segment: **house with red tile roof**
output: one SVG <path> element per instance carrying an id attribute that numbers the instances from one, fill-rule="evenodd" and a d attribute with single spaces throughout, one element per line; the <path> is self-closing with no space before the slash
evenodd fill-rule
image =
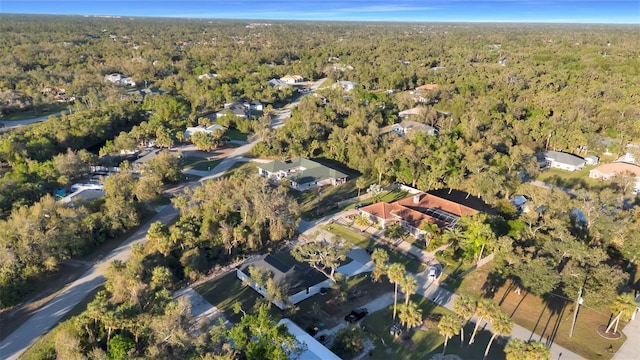
<path id="1" fill-rule="evenodd" d="M 421 229 L 425 223 L 433 223 L 442 228 L 454 227 L 458 219 L 463 216 L 470 216 L 478 213 L 479 211 L 465 205 L 427 193 L 420 192 L 392 203 L 387 203 L 381 202 L 360 208 L 360 213 L 371 221 L 379 224 L 384 228 L 393 224 L 398 224 L 416 238 L 422 238 L 426 232 Z"/>
<path id="2" fill-rule="evenodd" d="M 640 191 L 640 166 L 634 164 L 623 162 L 615 162 L 601 165 L 596 168 L 589 171 L 589 178 L 600 179 L 606 181 L 616 176 L 623 175 L 627 175 L 633 177 L 635 177 L 636 181 L 634 189 L 636 191 Z"/>

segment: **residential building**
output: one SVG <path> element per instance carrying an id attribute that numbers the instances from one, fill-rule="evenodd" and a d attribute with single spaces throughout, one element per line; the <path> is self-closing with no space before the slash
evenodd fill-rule
<path id="1" fill-rule="evenodd" d="M 216 113 L 216 117 L 219 118 L 228 114 L 231 113 L 236 116 L 244 118 L 250 118 L 253 112 L 258 111 L 263 111 L 263 105 L 260 101 L 256 100 L 239 99 L 231 103 L 227 103 L 224 105 L 224 109 Z"/>
<path id="2" fill-rule="evenodd" d="M 318 341 L 288 318 L 284 318 L 279 321 L 279 324 L 285 324 L 289 333 L 296 338 L 296 344 L 303 352 L 290 355 L 290 359 L 305 360 L 341 360 L 338 356 L 332 352 Z"/>
<path id="3" fill-rule="evenodd" d="M 269 80 L 268 83 L 269 86 L 274 87 L 279 89 L 281 88 L 285 88 L 290 86 L 287 82 L 283 81 L 280 79 L 272 78 L 274 79 Z"/>
<path id="4" fill-rule="evenodd" d="M 586 165 L 586 161 L 581 157 L 572 154 L 556 151 L 546 151 L 538 155 L 538 159 L 541 163 L 541 167 L 545 169 L 548 168 L 556 168 L 569 171 L 574 171 L 582 169 Z"/>
<path id="5" fill-rule="evenodd" d="M 421 106 L 417 106 L 419 107 L 416 107 L 399 112 L 398 115 L 401 120 L 407 120 L 411 118 L 415 117 L 421 114 L 426 111 L 426 108 Z"/>
<path id="6" fill-rule="evenodd" d="M 221 131 L 223 134 L 226 130 L 226 128 L 218 124 L 214 124 L 207 127 L 203 126 L 192 127 L 188 127 L 184 132 L 185 138 L 189 138 L 192 135 L 197 132 L 202 132 L 206 133 L 210 135 L 217 131 Z"/>
<path id="7" fill-rule="evenodd" d="M 439 85 L 431 83 L 433 84 L 426 84 L 415 88 L 416 91 L 423 91 L 434 90 L 438 89 L 438 86 Z"/>
<path id="8" fill-rule="evenodd" d="M 286 75 L 279 79 L 281 81 L 287 84 L 291 85 L 305 81 L 304 80 L 304 78 L 302 76 L 298 75 Z"/>
<path id="9" fill-rule="evenodd" d="M 587 165 L 597 165 L 599 161 L 599 158 L 596 156 L 592 156 L 594 155 L 585 157 L 586 166 Z"/>
<path id="10" fill-rule="evenodd" d="M 415 121 L 409 120 L 405 120 L 392 126 L 391 130 L 401 136 L 404 137 L 411 133 L 421 132 L 431 136 L 437 135 L 437 130 L 433 127 L 427 124 L 421 123 Z"/>
<path id="11" fill-rule="evenodd" d="M 92 188 L 82 187 L 75 190 L 70 194 L 58 200 L 61 203 L 65 204 L 69 204 L 69 206 L 73 206 L 78 203 L 84 203 L 103 197 L 105 194 L 104 186 L 101 188 Z"/>
<path id="12" fill-rule="evenodd" d="M 333 169 L 308 159 L 300 157 L 294 158 L 282 161 L 278 160 L 259 165 L 258 169 L 259 175 L 267 178 L 272 181 L 277 182 L 286 179 L 291 187 L 297 190 L 303 191 L 330 184 L 336 186 L 346 182 L 348 176 L 340 171 Z"/>
<path id="13" fill-rule="evenodd" d="M 219 76 L 215 73 L 204 73 L 206 74 L 199 75 L 198 78 L 199 80 L 206 79 L 211 79 Z"/>
<path id="14" fill-rule="evenodd" d="M 616 176 L 625 175 L 631 177 L 635 179 L 634 190 L 636 192 L 640 190 L 640 166 L 634 164 L 623 162 L 615 162 L 601 165 L 596 168 L 589 171 L 589 178 L 599 179 L 605 181 L 609 180 Z"/>
<path id="15" fill-rule="evenodd" d="M 381 202 L 360 208 L 360 213 L 365 216 L 371 221 L 379 224 L 383 228 L 393 224 L 398 224 L 404 228 L 408 233 L 417 238 L 423 238 L 426 232 L 421 229 L 425 223 L 433 223 L 437 225 L 441 228 L 447 228 L 455 226 L 457 221 L 460 217 L 474 215 L 480 211 L 470 207 L 432 194 L 421 192 L 415 194 L 392 203 Z"/>
<path id="16" fill-rule="evenodd" d="M 358 84 L 350 81 L 336 81 L 336 83 L 332 85 L 332 89 L 342 88 L 343 91 L 348 92 L 352 91 L 354 89 L 358 86 Z"/>
<path id="17" fill-rule="evenodd" d="M 250 278 L 250 268 L 255 268 L 270 276 L 278 286 L 283 286 L 286 290 L 287 302 L 294 305 L 310 297 L 319 293 L 322 288 L 329 288 L 333 282 L 323 274 L 317 270 L 305 264 L 296 264 L 292 266 L 288 266 L 271 254 L 266 254 L 251 258 L 246 261 L 236 269 L 236 275 L 238 279 L 245 282 L 252 288 L 263 296 L 266 296 L 266 288 L 259 285 Z M 287 304 L 283 301 L 271 301 L 281 310 L 285 309 Z"/>
<path id="18" fill-rule="evenodd" d="M 135 87 L 136 83 L 131 79 L 133 78 L 117 73 L 111 73 L 113 74 L 105 75 L 105 80 L 119 86 L 124 86 Z"/>

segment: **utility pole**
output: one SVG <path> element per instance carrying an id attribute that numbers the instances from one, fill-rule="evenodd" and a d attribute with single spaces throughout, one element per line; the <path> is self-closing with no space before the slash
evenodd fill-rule
<path id="1" fill-rule="evenodd" d="M 579 307 L 582 303 L 582 299 L 581 295 L 583 290 L 583 286 L 579 289 L 578 298 L 577 296 L 574 312 L 572 323 L 572 325 L 570 331 L 569 337 L 572 337 L 577 317 Z"/>

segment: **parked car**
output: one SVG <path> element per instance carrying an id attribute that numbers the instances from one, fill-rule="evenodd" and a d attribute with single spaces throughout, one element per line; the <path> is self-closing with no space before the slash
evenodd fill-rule
<path id="1" fill-rule="evenodd" d="M 371 203 L 367 202 L 363 203 L 360 203 L 356 205 L 355 204 L 355 209 L 359 209 L 366 206 L 371 205 Z"/>
<path id="2" fill-rule="evenodd" d="M 428 269 L 428 279 L 432 281 L 433 281 L 437 280 L 438 276 L 438 268 L 435 266 L 430 266 Z"/>
<path id="3" fill-rule="evenodd" d="M 346 316 L 345 315 L 345 320 L 350 323 L 353 323 L 358 321 L 365 317 L 368 313 L 368 309 L 366 308 L 357 308 L 353 310 L 352 309 L 351 313 Z"/>

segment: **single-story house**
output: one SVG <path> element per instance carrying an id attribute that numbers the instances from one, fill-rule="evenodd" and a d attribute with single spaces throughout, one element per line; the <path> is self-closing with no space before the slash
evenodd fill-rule
<path id="1" fill-rule="evenodd" d="M 103 197 L 105 194 L 104 186 L 102 189 L 94 188 L 87 188 L 83 187 L 76 190 L 70 194 L 58 200 L 59 202 L 64 204 L 68 204 L 72 206 L 77 203 L 83 203 L 87 202 Z"/>
<path id="2" fill-rule="evenodd" d="M 599 157 L 595 156 L 591 155 L 593 156 L 589 156 L 585 157 L 586 166 L 587 165 L 597 165 L 599 161 Z"/>
<path id="3" fill-rule="evenodd" d="M 409 120 L 405 120 L 401 122 L 394 124 L 391 129 L 394 132 L 403 137 L 407 136 L 408 133 L 414 132 L 421 132 L 431 136 L 436 135 L 437 131 L 435 128 L 427 124 L 421 123 L 415 121 Z"/>
<path id="4" fill-rule="evenodd" d="M 399 112 L 398 115 L 401 120 L 406 120 L 415 116 L 419 115 L 425 111 L 425 107 L 417 106 L 419 107 L 416 107 Z"/>
<path id="5" fill-rule="evenodd" d="M 198 78 L 199 80 L 206 79 L 211 79 L 219 76 L 215 73 L 204 73 L 206 74 L 199 75 Z"/>
<path id="6" fill-rule="evenodd" d="M 347 92 L 351 91 L 356 88 L 359 84 L 349 81 L 336 81 L 336 83 L 332 85 L 332 89 L 341 88 L 342 88 L 343 91 Z"/>
<path id="7" fill-rule="evenodd" d="M 267 178 L 272 181 L 279 182 L 283 179 L 287 179 L 292 188 L 302 191 L 329 184 L 336 186 L 345 183 L 347 179 L 347 175 L 339 171 L 302 157 L 298 157 L 282 161 L 276 160 L 264 164 L 260 164 L 258 168 L 259 175 Z"/>
<path id="8" fill-rule="evenodd" d="M 633 164 L 637 164 L 635 155 L 633 154 L 628 152 L 618 158 L 615 162 L 623 162 Z"/>
<path id="9" fill-rule="evenodd" d="M 340 358 L 305 331 L 289 319 L 284 318 L 279 321 L 279 324 L 285 324 L 289 333 L 296 338 L 296 344 L 301 351 L 300 353 L 295 353 L 290 355 L 290 359 L 305 360 L 340 360 Z"/>
<path id="10" fill-rule="evenodd" d="M 147 88 L 138 90 L 132 90 L 127 92 L 127 95 L 136 97 L 137 100 L 142 102 L 144 100 L 147 95 L 159 95 L 164 94 L 164 91 L 154 87 L 149 87 L 151 88 Z"/>
<path id="11" fill-rule="evenodd" d="M 272 79 L 268 81 L 268 85 L 272 87 L 279 88 L 277 89 L 289 87 L 289 84 L 285 82 L 280 79 L 272 78 Z"/>
<path id="12" fill-rule="evenodd" d="M 408 232 L 416 238 L 422 238 L 426 232 L 420 229 L 424 223 L 434 223 L 441 228 L 454 227 L 459 217 L 473 215 L 479 212 L 478 210 L 435 195 L 422 192 L 419 192 L 408 197 L 404 198 L 392 203 L 387 203 L 381 202 L 360 208 L 360 213 L 365 216 L 371 221 L 380 224 L 383 228 L 396 223 L 400 225 Z"/>
<path id="13" fill-rule="evenodd" d="M 431 83 L 433 84 L 427 84 L 420 86 L 416 87 L 415 90 L 417 91 L 434 90 L 438 88 L 438 86 L 439 85 Z"/>
<path id="14" fill-rule="evenodd" d="M 304 81 L 304 77 L 303 77 L 299 75 L 286 75 L 279 79 L 282 81 L 286 83 L 287 84 L 294 84 L 299 83 Z"/>
<path id="15" fill-rule="evenodd" d="M 202 126 L 192 127 L 188 127 L 184 133 L 185 137 L 188 138 L 192 135 L 197 132 L 202 132 L 206 133 L 210 135 L 216 131 L 221 131 L 223 134 L 226 130 L 226 128 L 218 124 L 214 124 L 207 127 Z"/>
<path id="16" fill-rule="evenodd" d="M 569 171 L 574 171 L 582 169 L 586 165 L 586 161 L 581 157 L 572 154 L 556 151 L 545 151 L 544 153 L 540 154 L 539 159 L 543 168 L 556 168 Z"/>
<path id="17" fill-rule="evenodd" d="M 256 100 L 239 99 L 231 103 L 224 104 L 224 109 L 216 113 L 217 118 L 224 116 L 230 112 L 236 116 L 244 118 L 250 118 L 253 111 L 263 111 L 263 105 L 260 101 Z"/>
<path id="18" fill-rule="evenodd" d="M 262 295 L 266 296 L 266 289 L 260 286 L 250 279 L 250 275 L 249 268 L 254 267 L 268 274 L 276 283 L 285 286 L 289 304 L 296 304 L 314 295 L 319 293 L 322 288 L 329 288 L 333 281 L 317 270 L 305 264 L 297 264 L 292 266 L 288 266 L 271 254 L 266 254 L 251 258 L 246 261 L 236 269 L 236 274 L 237 278 L 248 283 L 249 286 Z M 273 304 L 282 310 L 287 306 L 283 301 L 277 301 Z"/>
<path id="19" fill-rule="evenodd" d="M 636 182 L 634 190 L 640 190 L 640 166 L 634 164 L 623 162 L 614 162 L 610 163 L 601 165 L 596 168 L 589 171 L 589 177 L 594 179 L 609 180 L 614 177 L 620 175 L 628 175 L 636 178 Z"/>
<path id="20" fill-rule="evenodd" d="M 111 73 L 113 74 L 105 75 L 105 80 L 106 80 L 116 85 L 122 86 L 126 86 L 135 87 L 136 83 L 131 79 L 133 78 L 117 73 Z"/>

